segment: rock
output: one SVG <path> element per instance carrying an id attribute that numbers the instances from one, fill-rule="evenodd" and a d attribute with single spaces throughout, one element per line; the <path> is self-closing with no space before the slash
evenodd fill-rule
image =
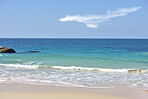
<path id="1" fill-rule="evenodd" d="M 3 49 L 5 48 L 2 46 L 0 46 L 0 50 Z"/>
<path id="2" fill-rule="evenodd" d="M 29 51 L 27 52 L 34 53 L 38 53 L 40 51 Z"/>
<path id="3" fill-rule="evenodd" d="M 0 49 L 0 53 L 15 53 L 17 52 L 13 49 L 9 47 L 7 48 Z"/>
<path id="4" fill-rule="evenodd" d="M 10 48 L 11 47 L 6 48 L 2 46 L 0 46 L 0 53 L 16 53 L 16 52 L 14 49 Z M 38 53 L 40 51 L 28 51 L 26 52 L 17 52 L 18 53 Z"/>

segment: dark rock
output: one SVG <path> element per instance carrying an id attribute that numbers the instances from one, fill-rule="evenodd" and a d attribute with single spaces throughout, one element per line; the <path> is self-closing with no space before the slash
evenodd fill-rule
<path id="1" fill-rule="evenodd" d="M 29 51 L 27 52 L 34 53 L 38 53 L 40 51 Z"/>
<path id="2" fill-rule="evenodd" d="M 15 53 L 17 52 L 13 49 L 9 47 L 7 48 L 0 49 L 0 53 Z"/>
<path id="3" fill-rule="evenodd" d="M 2 46 L 0 46 L 0 50 L 3 49 L 5 48 Z"/>

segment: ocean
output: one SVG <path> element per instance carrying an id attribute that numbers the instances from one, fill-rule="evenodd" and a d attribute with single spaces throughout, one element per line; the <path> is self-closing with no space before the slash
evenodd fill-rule
<path id="1" fill-rule="evenodd" d="M 53 39 L 27 38 L 0 38 L 0 46 L 9 47 L 15 49 L 17 53 L 10 54 L 8 53 L 0 53 L 0 83 L 16 83 L 14 82 L 27 84 L 48 85 L 64 86 L 73 87 L 78 87 L 101 88 L 111 88 L 116 87 L 119 85 L 127 85 L 130 87 L 136 87 L 141 89 L 148 90 L 148 39 L 63 39 L 59 39 L 53 38 Z M 41 51 L 38 53 L 29 53 L 26 51 Z"/>

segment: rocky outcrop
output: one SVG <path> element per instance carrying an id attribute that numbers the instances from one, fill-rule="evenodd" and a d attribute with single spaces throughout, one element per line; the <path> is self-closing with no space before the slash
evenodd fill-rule
<path id="1" fill-rule="evenodd" d="M 16 53 L 16 52 L 16 51 L 13 49 L 9 47 L 6 48 L 2 46 L 0 46 L 0 53 Z M 28 51 L 26 52 L 18 52 L 17 51 L 18 54 L 25 53 L 38 53 L 40 51 Z"/>
<path id="2" fill-rule="evenodd" d="M 2 46 L 0 46 L 0 50 L 3 49 L 5 48 Z"/>
<path id="3" fill-rule="evenodd" d="M 17 52 L 13 49 L 9 47 L 7 48 L 2 47 L 4 46 L 0 46 L 0 53 L 15 53 Z"/>

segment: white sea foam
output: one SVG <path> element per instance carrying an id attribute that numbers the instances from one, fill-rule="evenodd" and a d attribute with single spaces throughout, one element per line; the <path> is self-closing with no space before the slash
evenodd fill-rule
<path id="1" fill-rule="evenodd" d="M 0 83 L 5 82 L 8 80 L 0 79 Z"/>
<path id="2" fill-rule="evenodd" d="M 57 66 L 52 66 L 52 68 L 66 70 L 77 70 L 90 71 L 94 71 L 107 72 L 119 72 L 123 73 L 121 72 L 126 73 L 139 72 L 144 72 L 140 69 L 114 69 L 100 68 L 95 68 L 81 67 L 71 66 L 71 67 Z"/>
<path id="3" fill-rule="evenodd" d="M 18 64 L 0 64 L 0 66 L 3 66 L 16 68 L 25 68 L 32 69 L 36 69 L 40 66 L 36 65 L 30 65 Z"/>
<path id="4" fill-rule="evenodd" d="M 51 68 L 48 70 L 42 69 L 44 70 L 36 69 L 41 67 L 38 65 L 31 65 L 13 64 L 0 64 L 0 66 L 6 66 L 11 68 L 4 68 L 0 69 L 0 74 L 1 80 L 0 78 L 0 83 L 10 83 L 12 82 L 32 84 L 41 85 L 54 85 L 58 86 L 77 87 L 97 88 L 112 88 L 117 86 L 115 85 L 126 84 L 132 87 L 138 87 L 144 89 L 148 89 L 148 83 L 147 85 L 148 79 L 148 73 L 143 73 L 144 72 L 142 71 L 146 72 L 146 70 L 132 69 L 111 69 L 95 68 L 79 67 L 73 66 L 69 67 L 59 66 L 48 66 Z M 27 70 L 17 69 L 17 71 L 9 70 L 12 68 L 30 68 Z M 72 70 L 82 70 L 82 72 L 76 72 Z M 89 71 L 99 71 L 97 72 L 87 72 Z M 43 68 L 47 68 L 47 66 L 42 66 Z M 29 70 L 33 68 L 36 70 Z M 65 69 L 60 71 L 58 69 Z M 69 70 L 71 70 L 71 72 L 66 72 Z M 135 73 L 128 73 L 130 72 L 137 72 Z M 115 73 L 117 72 L 122 72 L 120 73 Z M 141 72 L 143 72 L 142 73 L 138 73 Z M 85 71 L 86 69 L 86 73 Z"/>
<path id="5" fill-rule="evenodd" d="M 88 71 L 92 71 L 107 72 L 113 72 L 128 73 L 148 73 L 148 70 L 136 69 L 115 69 L 101 68 L 95 68 L 83 67 L 69 66 L 71 67 L 59 66 L 41 66 L 38 64 L 33 63 L 35 62 L 30 62 L 26 64 L 0 64 L 0 66 L 3 66 L 17 68 L 23 68 L 34 69 L 43 68 L 47 68 L 51 67 L 55 69 L 68 70 L 73 70 Z"/>
<path id="6" fill-rule="evenodd" d="M 4 56 L 2 55 L 0 55 L 0 56 Z"/>
<path id="7" fill-rule="evenodd" d="M 15 60 L 18 61 L 24 61 L 22 60 Z"/>

